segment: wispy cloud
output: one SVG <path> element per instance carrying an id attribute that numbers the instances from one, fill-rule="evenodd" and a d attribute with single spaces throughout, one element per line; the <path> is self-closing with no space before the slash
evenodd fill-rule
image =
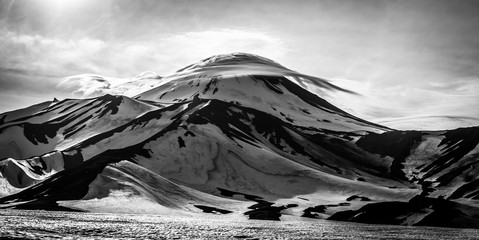
<path id="1" fill-rule="evenodd" d="M 159 83 L 160 76 L 152 71 L 147 71 L 134 76 L 136 77 L 124 78 L 107 77 L 94 74 L 80 74 L 67 77 L 58 84 L 57 87 L 71 92 L 77 97 L 94 97 L 106 94 L 119 94 L 129 96 L 131 97 L 145 89 L 145 85 L 149 85 L 151 83 Z M 144 80 L 152 80 L 151 82 Z"/>
<path id="2" fill-rule="evenodd" d="M 90 97 L 102 95 L 108 92 L 111 86 L 111 82 L 118 81 L 118 79 L 109 79 L 108 77 L 104 77 L 99 75 L 87 74 L 77 75 L 68 77 L 64 80 L 58 85 L 61 88 L 72 91 L 73 93 L 81 96 Z"/>
<path id="3" fill-rule="evenodd" d="M 0 82 L 14 86 L 21 85 L 25 88 L 30 88 L 34 89 L 48 81 L 50 85 L 55 85 L 65 77 L 87 73 L 91 73 L 80 77 L 71 78 L 70 85 L 75 81 L 78 88 L 74 94 L 93 95 L 103 92 L 108 86 L 100 81 L 98 75 L 111 76 L 116 76 L 116 78 L 108 78 L 108 81 L 119 81 L 127 76 L 133 76 L 138 73 L 150 70 L 157 72 L 163 75 L 172 72 L 193 62 L 215 54 L 242 51 L 253 53 L 274 58 L 284 55 L 287 49 L 282 41 L 268 33 L 242 30 L 224 29 L 179 33 L 174 35 L 162 36 L 163 35 L 150 36 L 148 40 L 143 41 L 115 40 L 103 40 L 90 37 L 84 37 L 77 39 L 72 39 L 57 37 L 48 37 L 37 34 L 30 35 L 13 32 L 3 29 L 0 35 L 0 54 L 7 57 L 0 58 Z M 67 94 L 64 83 L 58 90 L 57 95 Z M 10 84 L 12 74 L 17 74 L 16 80 L 23 83 Z M 91 80 L 86 81 L 86 76 Z M 95 81 L 93 76 L 98 76 Z M 71 86 L 66 88 L 72 90 Z"/>
<path id="4" fill-rule="evenodd" d="M 39 35 L 26 35 L 4 30 L 0 35 L 0 50 L 3 56 L 9 56 L 0 59 L 0 67 L 12 69 L 23 69 L 32 72 L 54 73 L 60 75 L 67 73 L 82 73 L 89 72 L 120 76 L 125 75 L 130 75 L 148 70 L 153 70 L 158 72 L 175 70 L 194 61 L 216 54 L 243 51 L 269 57 L 274 59 L 284 55 L 287 49 L 281 40 L 266 33 L 240 30 L 222 29 L 197 32 L 189 32 L 165 37 L 157 36 L 156 41 L 107 41 L 86 37 L 76 40 L 57 38 L 50 38 Z"/>
<path id="5" fill-rule="evenodd" d="M 477 106 L 479 102 L 479 78 L 470 77 L 466 78 L 453 80 L 449 82 L 426 82 L 418 84 L 398 84 L 387 86 L 379 86 L 372 82 L 361 82 L 343 79 L 336 79 L 331 82 L 346 89 L 354 89 L 360 95 L 352 95 L 341 92 L 336 92 L 327 97 L 332 101 L 346 110 L 354 114 L 366 119 L 393 127 L 397 126 L 403 129 L 407 128 L 412 129 L 416 128 L 427 129 L 440 129 L 435 126 L 428 126 L 441 119 L 441 126 L 444 127 L 479 124 L 477 116 L 479 116 L 479 110 Z M 417 125 L 415 121 L 423 123 Z"/>
<path id="6" fill-rule="evenodd" d="M 90 60 L 98 54 L 105 48 L 105 43 L 99 40 L 86 38 L 75 40 L 64 40 L 57 38 L 49 38 L 39 35 L 32 35 L 20 34 L 4 30 L 1 34 L 0 41 L 0 50 L 3 56 L 9 56 L 0 59 L 0 63 L 2 67 L 13 69 L 19 69 L 26 70 L 30 72 L 61 75 L 70 71 L 81 70 L 91 70 L 95 66 L 85 60 Z"/>
<path id="7" fill-rule="evenodd" d="M 7 107 L 1 107 L 3 111 L 22 107 L 36 103 L 31 101 L 32 98 L 38 101 L 43 101 L 57 97 L 61 98 L 69 95 L 59 90 L 54 88 L 63 77 L 82 72 L 92 72 L 101 71 L 101 66 L 97 65 L 92 59 L 100 58 L 102 52 L 106 46 L 104 42 L 96 39 L 84 38 L 76 40 L 66 40 L 58 38 L 50 38 L 40 35 L 30 35 L 13 32 L 3 29 L 0 33 L 0 78 L 1 85 L 0 94 L 2 99 L 9 102 Z M 9 101 L 5 99 L 7 95 L 11 95 L 11 91 L 20 94 L 28 95 L 28 97 L 20 98 L 16 101 Z"/>

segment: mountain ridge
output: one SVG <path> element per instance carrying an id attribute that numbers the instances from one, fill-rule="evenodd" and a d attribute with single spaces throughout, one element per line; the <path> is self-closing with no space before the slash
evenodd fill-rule
<path id="1" fill-rule="evenodd" d="M 477 198 L 479 190 L 479 126 L 441 131 L 399 131 L 363 120 L 338 108 L 319 96 L 300 86 L 314 81 L 326 90 L 343 91 L 315 78 L 294 72 L 276 63 L 253 55 L 232 54 L 208 58 L 179 70 L 173 75 L 157 78 L 150 89 L 134 96 L 108 95 L 86 99 L 67 99 L 4 114 L 0 126 L 0 208 L 80 209 L 94 211 L 113 209 L 105 203 L 119 195 L 150 203 L 158 214 L 172 210 L 187 213 L 210 212 L 220 214 L 244 215 L 249 218 L 280 220 L 282 214 L 317 218 L 376 223 L 384 206 L 401 206 L 385 223 L 411 225 L 441 225 L 437 222 L 420 220 L 451 213 L 461 221 L 448 223 L 450 227 L 479 227 Z"/>

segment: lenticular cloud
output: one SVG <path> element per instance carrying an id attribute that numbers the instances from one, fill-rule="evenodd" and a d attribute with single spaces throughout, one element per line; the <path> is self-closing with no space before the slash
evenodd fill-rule
<path id="1" fill-rule="evenodd" d="M 162 78 L 154 72 L 150 71 L 145 72 L 141 73 L 134 77 L 130 78 L 120 78 L 106 77 L 94 74 L 83 74 L 67 77 L 60 83 L 58 85 L 59 88 L 67 90 L 72 91 L 73 94 L 85 97 L 95 97 L 100 96 L 106 94 L 121 94 L 130 96 L 127 92 L 133 91 L 135 87 L 137 88 L 143 83 L 147 80 L 157 80 Z M 129 82 L 131 84 L 128 86 L 122 86 Z M 137 81 L 137 84 L 133 83 Z"/>

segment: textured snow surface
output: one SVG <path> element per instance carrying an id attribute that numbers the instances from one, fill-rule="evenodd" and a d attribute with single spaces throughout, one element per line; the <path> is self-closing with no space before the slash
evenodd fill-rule
<path id="1" fill-rule="evenodd" d="M 90 239 L 94 238 L 133 239 L 409 239 L 477 239 L 479 232 L 475 229 L 464 229 L 415 227 L 377 225 L 371 225 L 331 221 L 317 220 L 312 221 L 304 218 L 294 218 L 281 222 L 249 220 L 238 218 L 227 218 L 219 216 L 213 217 L 205 215 L 186 216 L 111 214 L 74 213 L 62 212 L 30 211 L 15 211 L 9 210 L 0 212 L 0 237 L 5 238 L 35 239 L 42 238 L 59 238 Z"/>
<path id="2" fill-rule="evenodd" d="M 87 99 L 68 99 L 43 103 L 0 115 L 0 208 L 76 210 L 109 213 L 150 213 L 182 216 L 186 215 L 211 214 L 254 219 L 285 220 L 292 216 L 297 217 L 380 223 L 407 225 L 424 225 L 462 227 L 479 227 L 478 211 L 479 187 L 479 126 L 443 131 L 398 131 L 357 118 L 307 90 L 313 88 L 324 95 L 336 91 L 352 94 L 321 79 L 292 71 L 270 60 L 254 55 L 237 53 L 208 58 L 179 70 L 163 78 L 149 71 L 110 89 L 126 95 L 108 95 Z M 383 217 L 384 209 L 395 209 Z"/>

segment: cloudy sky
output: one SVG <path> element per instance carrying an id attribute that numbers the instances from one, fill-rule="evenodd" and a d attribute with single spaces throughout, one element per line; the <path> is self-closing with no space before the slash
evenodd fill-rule
<path id="1" fill-rule="evenodd" d="M 0 0 L 0 112 L 27 106 L 42 101 L 73 96 L 70 92 L 57 86 L 66 76 L 88 73 L 120 78 L 132 77 L 144 71 L 151 71 L 164 75 L 211 55 L 232 52 L 248 52 L 270 58 L 291 69 L 307 74 L 328 79 L 337 84 L 359 92 L 366 100 L 345 100 L 343 104 L 356 114 L 371 120 L 417 116 L 454 116 L 479 118 L 479 19 L 479 1 L 421 0 L 390 1 L 386 0 L 330 0 L 298 1 L 264 0 L 260 1 L 238 0 L 191 1 L 77 0 Z"/>

